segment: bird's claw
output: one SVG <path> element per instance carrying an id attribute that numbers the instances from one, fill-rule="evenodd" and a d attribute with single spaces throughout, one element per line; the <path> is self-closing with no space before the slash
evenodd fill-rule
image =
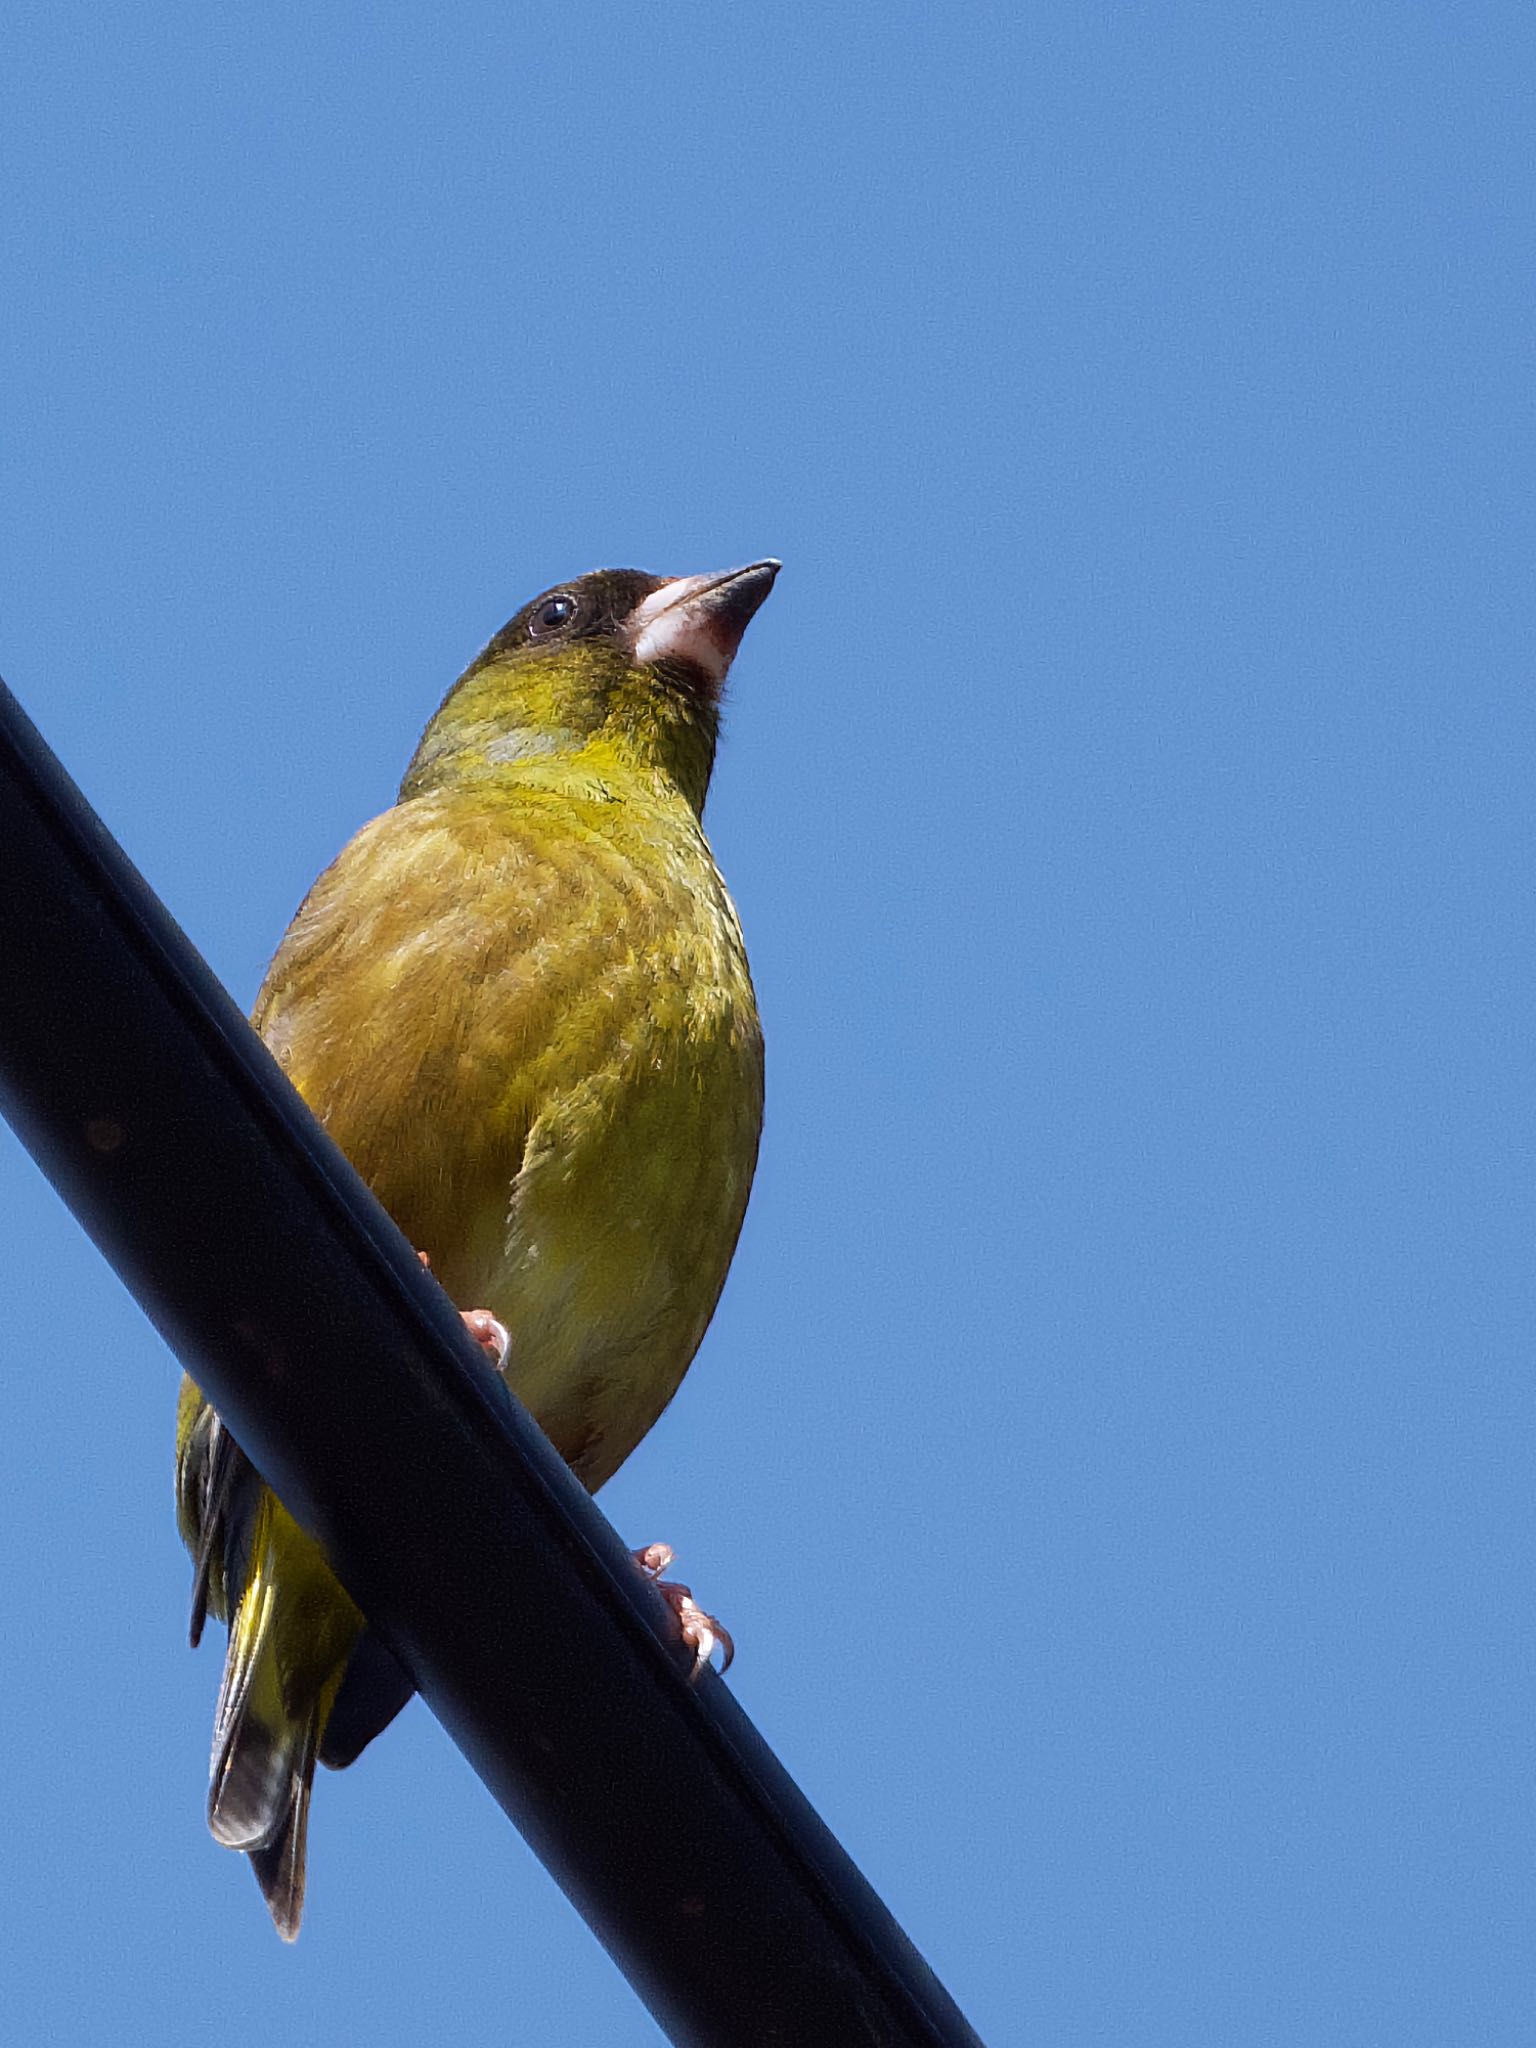
<path id="1" fill-rule="evenodd" d="M 511 1341 L 508 1329 L 487 1309 L 461 1311 L 461 1316 L 466 1328 L 498 1372 L 504 1371 L 510 1353 Z M 417 1256 L 424 1269 L 431 1270 L 431 1258 L 427 1252 L 418 1249 Z"/>
<path id="2" fill-rule="evenodd" d="M 661 1575 L 673 1562 L 674 1550 L 665 1542 L 655 1542 L 634 1553 L 636 1563 L 644 1574 L 650 1578 L 677 1618 L 685 1643 L 694 1654 L 689 1680 L 695 1683 L 710 1663 L 717 1646 L 721 1652 L 720 1670 L 723 1675 L 735 1656 L 732 1636 L 721 1623 L 698 1606 L 687 1586 L 663 1579 Z"/>
<path id="3" fill-rule="evenodd" d="M 505 1368 L 511 1347 L 510 1334 L 504 1325 L 487 1308 L 460 1312 L 464 1325 L 499 1373 Z"/>

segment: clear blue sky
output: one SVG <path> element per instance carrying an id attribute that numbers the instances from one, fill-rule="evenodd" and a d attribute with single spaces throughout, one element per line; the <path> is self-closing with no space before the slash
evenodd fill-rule
<path id="1" fill-rule="evenodd" d="M 1503 2044 L 1530 2040 L 1533 1905 L 1532 1182 L 1532 17 L 1528 6 L 617 7 L 126 9 L 21 0 L 0 74 L 0 667 L 131 854 L 242 1001 L 313 874 L 390 795 L 422 723 L 464 661 L 533 592 L 599 563 L 688 572 L 777 553 L 787 567 L 740 660 L 710 822 L 748 932 L 771 1044 L 767 1145 L 735 1273 L 695 1373 L 603 1502 L 631 1542 L 666 1536 L 741 1645 L 730 1683 L 991 2044 Z M 7 1883 L 0 1965 L 19 2038 L 405 2046 L 443 2033 L 534 2048 L 640 2048 L 653 2025 L 421 1706 L 317 1799 L 307 1927 L 291 1953 L 201 1818 L 218 1652 L 183 1646 L 188 1569 L 170 1521 L 172 1361 L 8 1134 L 0 1134 L 0 1525 Z"/>

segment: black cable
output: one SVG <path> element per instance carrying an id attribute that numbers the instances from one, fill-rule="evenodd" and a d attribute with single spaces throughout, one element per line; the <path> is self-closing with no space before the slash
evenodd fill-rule
<path id="1" fill-rule="evenodd" d="M 676 1625 L 611 1528 L 525 1412 L 502 1388 L 392 1222 L 312 1118 L 235 1006 L 0 683 L 0 1108 L 286 1505 L 322 1540 L 344 1584 L 415 1676 L 423 1695 L 675 2043 L 715 2047 L 980 2048 L 968 2023 L 717 1678 L 690 1687 Z M 829 1652 L 806 1623 L 806 1671 Z"/>

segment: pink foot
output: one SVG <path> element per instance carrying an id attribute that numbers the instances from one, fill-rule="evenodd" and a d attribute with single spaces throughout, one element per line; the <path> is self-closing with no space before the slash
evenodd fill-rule
<path id="1" fill-rule="evenodd" d="M 687 1586 L 662 1579 L 661 1574 L 673 1563 L 674 1551 L 665 1542 L 655 1542 L 634 1553 L 636 1562 L 644 1574 L 653 1581 L 678 1620 L 685 1643 L 694 1654 L 689 1682 L 695 1682 L 710 1663 L 717 1645 L 722 1652 L 721 1673 L 728 1669 L 734 1657 L 734 1642 L 723 1625 L 696 1604 Z"/>
<path id="2" fill-rule="evenodd" d="M 504 1369 L 509 1355 L 511 1342 L 508 1330 L 488 1309 L 461 1311 L 464 1325 L 485 1353 L 490 1362 L 499 1373 Z"/>
<path id="3" fill-rule="evenodd" d="M 506 1327 L 487 1309 L 461 1311 L 461 1316 L 466 1328 L 498 1372 L 504 1370 L 510 1351 L 511 1339 Z M 418 1251 L 417 1255 L 424 1268 L 430 1269 L 430 1255 L 424 1251 Z"/>

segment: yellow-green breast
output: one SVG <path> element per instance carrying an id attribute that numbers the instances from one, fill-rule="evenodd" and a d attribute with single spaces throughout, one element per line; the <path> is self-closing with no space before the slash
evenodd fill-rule
<path id="1" fill-rule="evenodd" d="M 696 1350 L 717 1300 L 746 1207 L 762 1115 L 762 1043 L 739 924 L 690 804 L 612 762 L 598 795 L 586 769 L 564 790 L 558 774 L 437 790 L 404 802 L 366 827 L 313 888 L 274 961 L 253 1019 L 307 1101 L 460 1306 L 491 1308 L 511 1333 L 508 1379 L 582 1479 L 594 1489 L 609 1477 L 663 1409 Z"/>

